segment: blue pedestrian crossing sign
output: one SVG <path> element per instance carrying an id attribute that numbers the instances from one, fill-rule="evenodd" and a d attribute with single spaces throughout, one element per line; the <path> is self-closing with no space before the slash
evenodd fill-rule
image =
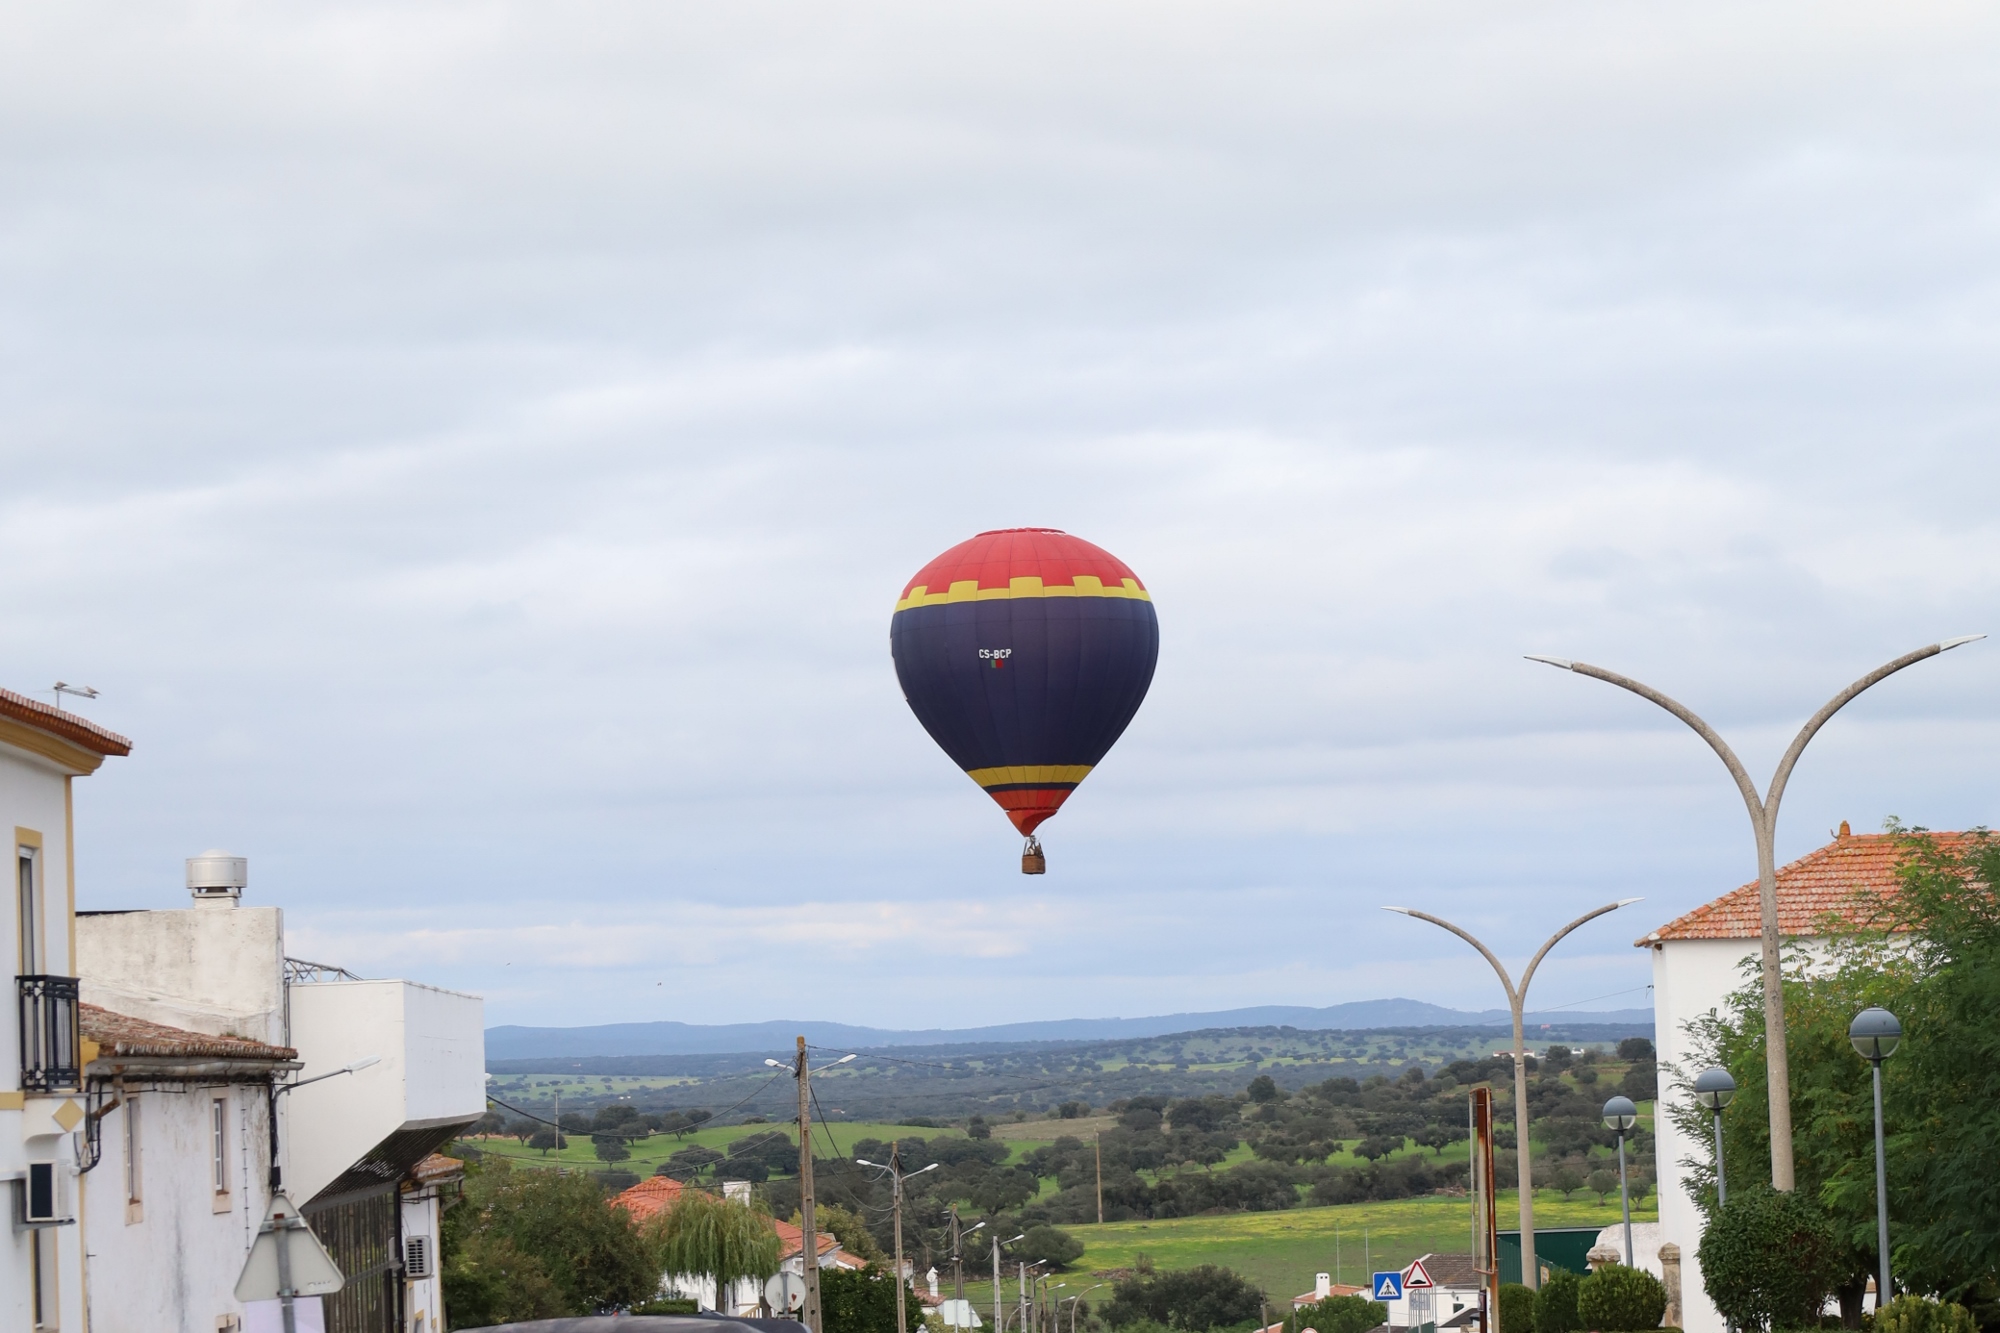
<path id="1" fill-rule="evenodd" d="M 1378 1301 L 1399 1301 L 1403 1295 L 1403 1276 L 1399 1271 L 1373 1273 L 1373 1285 L 1374 1299 Z"/>

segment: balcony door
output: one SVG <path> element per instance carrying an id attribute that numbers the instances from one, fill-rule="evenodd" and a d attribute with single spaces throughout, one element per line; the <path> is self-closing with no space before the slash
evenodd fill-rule
<path id="1" fill-rule="evenodd" d="M 38 849 L 17 844 L 17 896 L 20 949 L 20 975 L 40 975 L 46 971 L 45 926 L 38 862 Z"/>

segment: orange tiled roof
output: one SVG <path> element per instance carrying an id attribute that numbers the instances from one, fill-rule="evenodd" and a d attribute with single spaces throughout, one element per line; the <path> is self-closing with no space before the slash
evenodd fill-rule
<path id="1" fill-rule="evenodd" d="M 410 1171 L 410 1175 L 418 1181 L 426 1183 L 450 1178 L 463 1172 L 464 1162 L 438 1153 L 431 1153 L 417 1163 Z"/>
<path id="2" fill-rule="evenodd" d="M 781 1258 L 789 1258 L 803 1253 L 803 1228 L 786 1221 L 774 1219 L 774 1226 L 780 1238 L 782 1249 Z M 838 1240 L 828 1233 L 820 1232 L 815 1236 L 817 1252 L 824 1257 L 831 1250 L 838 1248 Z"/>
<path id="3" fill-rule="evenodd" d="M 170 1058 L 235 1059 L 278 1062 L 295 1060 L 297 1051 L 241 1037 L 197 1033 L 120 1014 L 89 1003 L 79 1003 L 79 1025 L 83 1037 L 100 1045 L 100 1058 Z"/>
<path id="4" fill-rule="evenodd" d="M 79 716 L 9 690 L 0 689 L 0 714 L 59 737 L 90 751 L 108 757 L 129 755 L 132 743 L 126 738 L 94 724 Z"/>
<path id="5" fill-rule="evenodd" d="M 612 1199 L 613 1206 L 625 1209 L 636 1222 L 645 1222 L 669 1208 L 677 1201 L 685 1187 L 683 1183 L 670 1177 L 657 1175 L 641 1181 Z"/>
<path id="6" fill-rule="evenodd" d="M 1894 897 L 1898 890 L 1895 869 L 1905 855 L 1898 836 L 1891 834 L 1855 835 L 1845 832 L 1834 841 L 1777 870 L 1779 930 L 1786 936 L 1822 935 L 1828 916 L 1861 925 L 1869 899 Z M 1760 886 L 1753 881 L 1657 929 L 1634 945 L 1645 948 L 1664 941 L 1754 939 L 1761 937 Z M 1966 833 L 1944 832 L 1929 834 L 1947 851 L 1961 850 L 1972 838 Z"/>

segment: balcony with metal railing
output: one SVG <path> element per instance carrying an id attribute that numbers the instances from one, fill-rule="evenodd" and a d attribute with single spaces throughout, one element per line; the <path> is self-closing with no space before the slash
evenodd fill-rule
<path id="1" fill-rule="evenodd" d="M 21 1087 L 29 1092 L 47 1092 L 81 1086 L 78 978 L 47 975 L 17 976 L 20 1027 Z"/>

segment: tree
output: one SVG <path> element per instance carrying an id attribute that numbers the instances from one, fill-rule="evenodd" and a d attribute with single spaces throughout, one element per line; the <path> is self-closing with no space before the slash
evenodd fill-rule
<path id="1" fill-rule="evenodd" d="M 1644 1270 L 1612 1263 L 1581 1279 L 1577 1289 L 1577 1312 L 1582 1326 L 1589 1329 L 1634 1331 L 1658 1329 L 1668 1301 L 1663 1283 Z"/>
<path id="2" fill-rule="evenodd" d="M 1651 1063 L 1641 1065 L 1635 1065 L 1625 1073 L 1620 1083 L 1620 1093 L 1637 1103 L 1655 1100 L 1658 1094 L 1658 1071 Z"/>
<path id="3" fill-rule="evenodd" d="M 537 1128 L 528 1141 L 527 1147 L 540 1150 L 545 1154 L 552 1149 L 560 1150 L 568 1148 L 568 1141 L 566 1137 L 557 1133 L 554 1129 L 544 1125 Z"/>
<path id="4" fill-rule="evenodd" d="M 1617 1058 L 1624 1061 L 1651 1064 L 1657 1059 L 1652 1040 L 1642 1036 L 1623 1038 L 1616 1047 Z"/>
<path id="5" fill-rule="evenodd" d="M 1053 1269 L 1063 1269 L 1083 1255 L 1085 1246 L 1068 1233 L 1049 1225 L 1039 1225 L 1028 1228 L 1023 1240 L 1017 1245 L 1017 1252 L 1028 1261 L 1046 1261 Z"/>
<path id="6" fill-rule="evenodd" d="M 879 1333 L 895 1327 L 895 1304 L 899 1291 L 905 1304 L 907 1326 L 912 1329 L 924 1328 L 924 1309 L 915 1294 L 884 1270 L 872 1266 L 863 1270 L 821 1269 L 819 1279 L 824 1333 Z"/>
<path id="7" fill-rule="evenodd" d="M 464 1200 L 445 1214 L 442 1249 L 446 1297 L 457 1321 L 469 1323 L 584 1315 L 635 1304 L 656 1292 L 661 1271 L 626 1211 L 612 1207 L 599 1186 L 587 1176 L 539 1169 L 512 1170 L 503 1160 L 468 1165 Z"/>
<path id="8" fill-rule="evenodd" d="M 1112 1300 L 1103 1307 L 1103 1317 L 1113 1328 L 1144 1320 L 1196 1333 L 1248 1323 L 1262 1317 L 1263 1294 L 1245 1278 L 1228 1269 L 1205 1263 L 1194 1268 L 1127 1279 L 1116 1283 Z"/>
<path id="9" fill-rule="evenodd" d="M 1785 1329 L 1812 1326 L 1844 1268 L 1842 1248 L 1824 1212 L 1804 1191 L 1778 1192 L 1760 1184 L 1730 1189 L 1727 1204 L 1715 1212 L 1699 1244 L 1698 1255 L 1705 1289 L 1718 1310 L 1744 1329 Z"/>
<path id="10" fill-rule="evenodd" d="M 886 1265 L 889 1259 L 859 1213 L 831 1203 L 817 1203 L 815 1210 L 816 1229 L 835 1238 L 846 1252 L 871 1265 Z"/>
<path id="11" fill-rule="evenodd" d="M 1353 1151 L 1355 1155 L 1373 1161 L 1386 1157 L 1403 1147 L 1404 1141 L 1403 1136 L 1377 1135 L 1370 1135 L 1363 1138 Z"/>
<path id="12" fill-rule="evenodd" d="M 1337 1295 L 1301 1308 L 1295 1312 L 1291 1325 L 1294 1329 L 1312 1328 L 1317 1333 L 1368 1333 L 1387 1322 L 1387 1306 L 1358 1295 Z"/>
<path id="13" fill-rule="evenodd" d="M 663 1273 L 707 1277 L 715 1283 L 715 1310 L 727 1314 L 727 1284 L 742 1278 L 767 1278 L 778 1271 L 782 1247 L 769 1215 L 747 1204 L 698 1189 L 684 1189 L 674 1204 L 655 1217 L 645 1236 Z"/>
<path id="14" fill-rule="evenodd" d="M 631 1152 L 624 1138 L 616 1134 L 597 1134 L 592 1137 L 594 1153 L 599 1160 L 609 1163 L 627 1160 L 631 1157 Z"/>
<path id="15" fill-rule="evenodd" d="M 1534 1316 L 1535 1333 L 1571 1333 L 1583 1327 L 1578 1310 L 1578 1295 L 1581 1276 L 1567 1269 L 1554 1269 L 1535 1295 Z"/>
<path id="16" fill-rule="evenodd" d="M 1501 1285 L 1499 1293 L 1498 1333 L 1534 1333 L 1535 1292 L 1523 1284 L 1509 1283 Z"/>
<path id="17" fill-rule="evenodd" d="M 1617 1172 L 1601 1168 L 1590 1172 L 1585 1181 L 1585 1187 L 1591 1192 L 1597 1195 L 1600 1205 L 1605 1203 L 1610 1193 L 1617 1191 L 1619 1184 Z"/>
<path id="18" fill-rule="evenodd" d="M 1582 1174 L 1574 1167 L 1563 1165 L 1555 1169 L 1548 1177 L 1548 1187 L 1560 1193 L 1566 1201 L 1575 1191 L 1584 1188 L 1586 1182 Z"/>

